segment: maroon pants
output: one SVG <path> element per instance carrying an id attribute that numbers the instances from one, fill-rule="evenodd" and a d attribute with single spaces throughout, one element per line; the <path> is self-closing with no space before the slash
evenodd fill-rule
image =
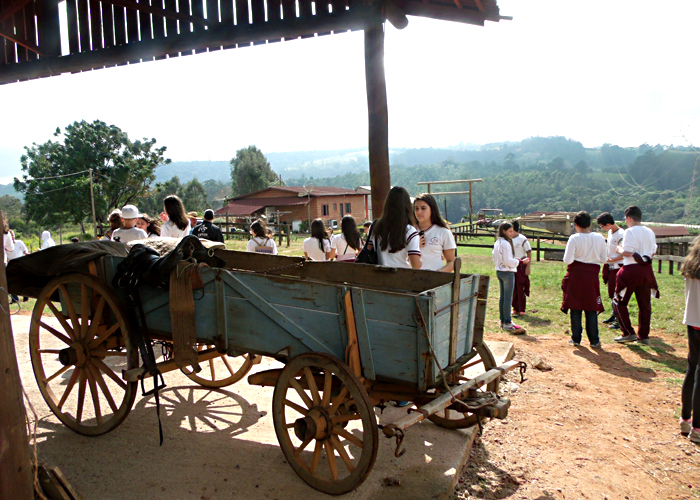
<path id="1" fill-rule="evenodd" d="M 515 275 L 515 285 L 513 293 L 512 306 L 514 311 L 519 312 L 525 312 L 526 308 L 527 296 L 529 296 L 530 290 L 530 282 L 529 277 L 525 272 L 527 265 L 521 262 L 518 265 Z"/>
<path id="2" fill-rule="evenodd" d="M 640 339 L 648 339 L 650 331 L 650 322 L 652 313 L 651 298 L 651 287 L 645 271 L 640 264 L 624 265 L 618 273 L 618 277 L 623 279 L 618 279 L 613 304 L 613 308 L 623 336 L 636 334 L 631 322 L 627 305 L 634 294 L 639 308 L 638 319 L 638 330 L 637 334 Z"/>
<path id="3" fill-rule="evenodd" d="M 608 268 L 608 274 L 607 289 L 609 298 L 612 299 L 614 298 L 617 280 L 616 279 L 618 273 L 620 269 L 616 269 Z"/>

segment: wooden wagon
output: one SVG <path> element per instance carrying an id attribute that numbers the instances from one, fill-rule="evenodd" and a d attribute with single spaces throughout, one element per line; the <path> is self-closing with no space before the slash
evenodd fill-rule
<path id="1" fill-rule="evenodd" d="M 489 277 L 458 273 L 452 274 L 339 263 L 306 262 L 297 258 L 218 250 L 215 254 L 226 262 L 224 267 L 211 268 L 181 262 L 176 273 L 188 274 L 195 284 L 184 294 L 192 297 L 194 322 L 185 328 L 194 337 L 195 363 L 202 371 L 183 369 L 193 381 L 208 387 L 221 387 L 241 380 L 261 356 L 270 356 L 285 363 L 284 368 L 258 372 L 247 378 L 250 384 L 275 387 L 272 405 L 274 426 L 283 454 L 296 473 L 312 487 L 330 494 L 348 493 L 362 483 L 373 467 L 378 448 L 379 429 L 374 407 L 392 401 L 413 401 L 405 417 L 381 428 L 385 436 L 397 439 L 397 457 L 406 428 L 425 418 L 450 429 L 474 426 L 483 417 L 504 417 L 509 403 L 495 396 L 502 373 L 522 365 L 514 360 L 498 367 L 482 339 Z M 123 291 L 109 284 L 122 257 L 106 256 L 86 263 L 84 271 L 57 275 L 37 295 L 30 328 L 30 349 L 34 372 L 43 397 L 56 416 L 73 431 L 92 436 L 107 433 L 122 423 L 134 403 L 138 381 L 150 375 L 141 365 L 134 339 L 134 322 L 128 320 Z M 149 342 L 159 343 L 169 355 L 175 330 L 183 331 L 171 299 L 172 290 L 143 286 L 138 290 Z M 179 368 L 177 359 L 165 359 L 156 364 L 161 373 Z M 479 376 L 466 376 L 476 368 Z"/>

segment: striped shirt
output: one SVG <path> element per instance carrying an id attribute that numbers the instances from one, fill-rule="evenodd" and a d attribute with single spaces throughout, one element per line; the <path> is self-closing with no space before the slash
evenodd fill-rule
<path id="1" fill-rule="evenodd" d="M 375 237 L 371 238 L 375 241 L 375 247 L 377 251 L 379 264 L 386 267 L 407 268 L 412 267 L 408 259 L 408 255 L 421 255 L 420 246 L 420 238 L 418 232 L 414 226 L 406 225 L 406 246 L 401 250 L 391 254 L 389 246 L 384 252 L 380 247 Z"/>

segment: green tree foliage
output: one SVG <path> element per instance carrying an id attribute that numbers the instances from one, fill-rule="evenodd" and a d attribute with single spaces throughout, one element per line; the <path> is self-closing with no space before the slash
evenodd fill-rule
<path id="1" fill-rule="evenodd" d="M 23 205 L 21 200 L 13 196 L 8 195 L 0 196 L 0 209 L 8 220 L 12 218 L 19 218 L 21 211 Z"/>
<path id="2" fill-rule="evenodd" d="M 77 122 L 67 126 L 63 134 L 58 127 L 54 135 L 58 140 L 25 147 L 26 153 L 21 159 L 23 175 L 21 179 L 15 179 L 14 188 L 25 195 L 25 211 L 28 218 L 42 225 L 62 223 L 83 223 L 91 214 L 89 178 L 87 170 L 92 168 L 96 214 L 105 220 L 109 210 L 132 202 L 147 193 L 150 185 L 155 180 L 155 169 L 159 164 L 171 162 L 164 158 L 165 147 L 155 148 L 156 139 L 131 141 L 126 133 L 115 126 L 97 120 L 91 123 L 85 121 Z"/>
<path id="3" fill-rule="evenodd" d="M 272 170 L 268 161 L 261 151 L 256 146 L 252 145 L 248 147 L 238 150 L 235 157 L 230 162 L 231 168 L 232 190 L 233 194 L 238 196 L 264 189 L 276 183 L 280 182 L 278 175 Z"/>
<path id="4" fill-rule="evenodd" d="M 217 210 L 223 206 L 223 201 L 233 193 L 229 183 L 222 182 L 211 179 L 202 182 L 205 191 L 206 191 L 208 207 Z"/>
<path id="5" fill-rule="evenodd" d="M 207 193 L 201 182 L 196 178 L 186 184 L 183 190 L 182 201 L 188 211 L 193 210 L 201 213 L 208 208 Z"/>

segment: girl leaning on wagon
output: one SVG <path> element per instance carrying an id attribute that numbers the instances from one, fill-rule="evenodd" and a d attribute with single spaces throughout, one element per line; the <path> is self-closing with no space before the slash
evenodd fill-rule
<path id="1" fill-rule="evenodd" d="M 383 215 L 373 223 L 371 239 L 368 243 L 376 247 L 379 265 L 390 267 L 421 269 L 421 261 L 420 238 L 418 230 L 414 227 L 416 222 L 413 213 L 413 209 L 408 192 L 403 187 L 395 186 L 388 192 L 384 205 Z"/>
<path id="2" fill-rule="evenodd" d="M 436 201 L 432 195 L 425 193 L 416 197 L 413 204 L 420 237 L 422 269 L 449 272 L 454 270 L 455 253 L 456 245 L 454 237 L 448 226 L 447 222 L 443 219 Z"/>

